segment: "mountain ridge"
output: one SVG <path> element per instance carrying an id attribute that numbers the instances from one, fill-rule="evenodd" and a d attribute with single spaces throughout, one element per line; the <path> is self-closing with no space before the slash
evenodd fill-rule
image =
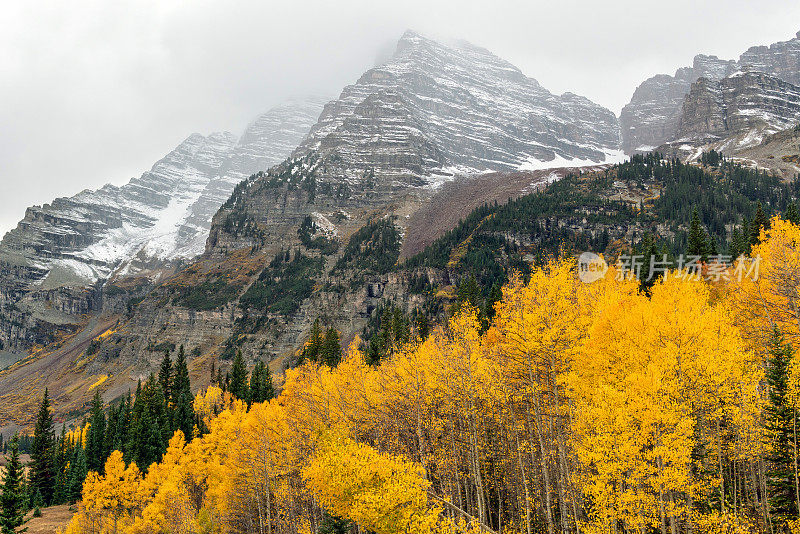
<path id="1" fill-rule="evenodd" d="M 108 185 L 27 209 L 25 218 L 0 241 L 0 341 L 12 348 L 22 349 L 39 340 L 52 339 L 52 333 L 64 326 L 71 328 L 81 322 L 80 316 L 97 310 L 100 305 L 96 295 L 97 285 L 113 276 L 131 275 L 141 271 L 150 272 L 157 279 L 165 268 L 169 269 L 203 252 L 212 215 L 240 181 L 263 166 L 282 160 L 299 141 L 316 118 L 323 102 L 320 98 L 310 98 L 278 106 L 257 117 L 239 137 L 225 131 L 207 135 L 192 134 L 140 176 L 121 186 Z M 47 333 L 43 338 L 34 332 L 41 324 Z"/>
<path id="2" fill-rule="evenodd" d="M 718 81 L 742 69 L 755 70 L 769 74 L 795 85 L 800 85 L 800 31 L 794 38 L 774 43 L 769 46 L 753 46 L 741 54 L 738 60 L 724 60 L 717 57 L 699 54 L 694 57 L 692 67 L 682 67 L 676 70 L 675 75 L 659 74 L 651 77 L 641 83 L 634 92 L 629 103 L 624 106 L 620 114 L 622 148 L 625 153 L 646 152 L 674 140 L 684 100 L 694 83 L 701 78 Z"/>

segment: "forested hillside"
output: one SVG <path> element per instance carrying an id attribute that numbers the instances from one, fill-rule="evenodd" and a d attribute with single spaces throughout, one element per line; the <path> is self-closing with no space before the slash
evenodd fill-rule
<path id="1" fill-rule="evenodd" d="M 696 273 L 675 271 L 653 285 L 649 295 L 611 268 L 601 282 L 580 283 L 573 259 L 554 260 L 532 270 L 526 280 L 514 275 L 504 287 L 488 329 L 483 327 L 475 309 L 466 305 L 427 337 L 413 337 L 376 365 L 368 365 L 356 340 L 337 366 L 309 360 L 288 373 L 280 397 L 248 406 L 213 385 L 194 399 L 193 408 L 206 429 L 189 440 L 176 431 L 161 462 L 140 466 L 114 451 L 100 473 L 90 473 L 83 488 L 83 503 L 67 532 L 123 531 L 128 532 L 481 532 L 756 532 L 797 531 L 797 395 L 800 373 L 793 347 L 798 342 L 797 269 L 800 264 L 800 227 L 775 217 L 754 243 L 750 257 L 716 277 L 713 261 Z"/>
<path id="2" fill-rule="evenodd" d="M 509 273 L 516 271 L 527 277 L 533 266 L 540 266 L 556 258 L 588 251 L 605 254 L 607 260 L 613 264 L 622 253 L 643 255 L 644 278 L 649 278 L 650 256 L 666 256 L 673 265 L 679 255 L 720 255 L 729 262 L 742 254 L 747 254 L 771 216 L 777 214 L 800 224 L 796 203 L 800 193 L 800 180 L 784 181 L 770 173 L 747 168 L 724 159 L 721 154 L 713 151 L 703 155 L 702 166 L 685 164 L 676 159 L 667 160 L 657 153 L 637 156 L 604 171 L 568 176 L 538 191 L 500 205 L 486 205 L 475 210 L 454 228 L 418 254 L 399 264 L 395 270 L 411 273 L 410 291 L 428 295 L 427 312 L 442 318 L 442 304 L 449 296 L 460 302 L 466 300 L 481 310 L 482 318 L 491 315 L 492 306 L 499 296 L 499 288 L 507 282 Z M 456 287 L 453 294 L 441 294 L 442 287 L 427 284 L 426 268 L 444 271 Z"/>

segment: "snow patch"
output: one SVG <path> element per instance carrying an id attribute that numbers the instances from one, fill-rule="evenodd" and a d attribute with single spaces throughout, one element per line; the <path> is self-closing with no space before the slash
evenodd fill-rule
<path id="1" fill-rule="evenodd" d="M 598 165 L 602 164 L 619 163 L 625 161 L 627 157 L 622 150 L 604 150 L 604 161 L 597 161 L 589 159 L 581 159 L 579 158 L 567 159 L 557 153 L 554 159 L 547 161 L 539 160 L 532 157 L 518 167 L 519 170 L 524 170 L 528 171 L 567 167 L 581 167 Z"/>

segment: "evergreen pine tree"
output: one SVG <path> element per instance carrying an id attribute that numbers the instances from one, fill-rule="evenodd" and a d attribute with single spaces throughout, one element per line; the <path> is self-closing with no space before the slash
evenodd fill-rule
<path id="1" fill-rule="evenodd" d="M 271 400 L 275 398 L 275 394 L 273 382 L 273 378 L 268 364 L 264 364 L 264 370 L 262 376 L 263 382 L 262 393 L 262 402 Z"/>
<path id="2" fill-rule="evenodd" d="M 101 471 L 106 461 L 105 447 L 106 435 L 106 421 L 101 397 L 98 390 L 93 398 L 89 421 L 90 425 L 87 433 L 86 442 L 86 453 L 89 470 Z"/>
<path id="3" fill-rule="evenodd" d="M 750 225 L 749 232 L 749 244 L 752 246 L 756 245 L 760 243 L 760 234 L 762 229 L 768 229 L 769 221 L 764 211 L 761 202 L 758 202 L 756 213 Z"/>
<path id="4" fill-rule="evenodd" d="M 494 307 L 496 303 L 502 299 L 502 287 L 500 283 L 496 281 L 492 286 L 485 304 L 484 316 L 486 317 L 487 321 L 491 321 L 495 314 L 495 310 Z"/>
<path id="5" fill-rule="evenodd" d="M 738 229 L 734 227 L 732 231 L 731 239 L 729 244 L 728 251 L 731 256 L 734 260 L 743 253 L 740 249 L 741 243 L 741 235 Z"/>
<path id="6" fill-rule="evenodd" d="M 259 359 L 255 364 L 251 374 L 250 375 L 247 397 L 247 403 L 249 408 L 254 403 L 260 402 L 262 381 L 262 373 L 263 363 Z"/>
<path id="7" fill-rule="evenodd" d="M 337 366 L 342 356 L 342 351 L 340 343 L 340 337 L 338 331 L 331 327 L 326 332 L 320 351 L 320 362 L 332 367 Z"/>
<path id="8" fill-rule="evenodd" d="M 145 385 L 138 388 L 139 393 L 133 402 L 130 419 L 130 430 L 127 444 L 125 448 L 126 462 L 135 461 L 141 470 L 145 470 L 154 462 L 159 460 L 166 449 L 166 445 L 171 434 L 171 419 L 166 410 L 166 405 L 160 385 L 154 376 L 150 375 Z"/>
<path id="9" fill-rule="evenodd" d="M 122 402 L 116 407 L 110 406 L 108 410 L 108 415 L 106 424 L 105 435 L 103 446 L 104 455 L 106 459 L 113 450 L 121 450 L 121 448 L 115 446 L 119 432 L 119 427 L 120 423 L 119 419 L 120 415 L 120 409 L 123 403 Z"/>
<path id="10" fill-rule="evenodd" d="M 109 415 L 106 430 L 105 454 L 108 455 L 115 450 L 124 451 L 128 438 L 128 433 L 130 421 L 130 414 L 132 404 L 130 390 L 122 399 L 115 409 L 112 407 L 109 411 Z"/>
<path id="11" fill-rule="evenodd" d="M 428 317 L 424 312 L 417 314 L 416 323 L 416 333 L 420 340 L 425 340 L 428 336 L 430 328 Z"/>
<path id="12" fill-rule="evenodd" d="M 83 483 L 88 473 L 87 463 L 84 448 L 77 442 L 73 448 L 66 480 L 66 498 L 67 502 L 72 503 L 76 502 L 81 499 L 82 489 Z"/>
<path id="13" fill-rule="evenodd" d="M 463 279 L 459 285 L 457 293 L 457 298 L 459 303 L 468 303 L 473 306 L 479 306 L 480 291 L 475 276 L 471 273 L 469 277 Z"/>
<path id="14" fill-rule="evenodd" d="M 784 215 L 784 219 L 796 225 L 800 226 L 800 212 L 795 202 L 791 202 L 788 206 Z"/>
<path id="15" fill-rule="evenodd" d="M 707 261 L 709 250 L 709 246 L 705 230 L 702 226 L 697 209 L 693 210 L 687 242 L 687 255 L 692 256 L 700 256 L 703 261 Z"/>
<path id="16" fill-rule="evenodd" d="M 39 510 L 45 506 L 43 497 L 39 489 L 36 488 L 31 501 L 31 507 L 35 510 Z"/>
<path id="17" fill-rule="evenodd" d="M 193 397 L 191 393 L 191 388 L 189 375 L 183 345 L 181 345 L 175 365 L 173 382 L 171 403 L 172 407 L 172 431 L 181 429 L 187 442 L 192 439 L 195 417 L 193 406 Z"/>
<path id="18" fill-rule="evenodd" d="M 332 515 L 327 512 L 325 512 L 319 524 L 317 531 L 318 534 L 346 534 L 351 531 L 352 523 L 348 520 Z"/>
<path id="19" fill-rule="evenodd" d="M 318 361 L 323 339 L 322 331 L 319 318 L 316 318 L 311 329 L 309 340 L 302 350 L 299 363 L 301 364 L 308 360 L 314 362 Z"/>
<path id="20" fill-rule="evenodd" d="M 792 346 L 784 342 L 783 335 L 776 329 L 773 336 L 769 352 L 766 379 L 769 389 L 769 400 L 764 410 L 767 432 L 772 445 L 767 457 L 769 468 L 767 475 L 767 486 L 771 510 L 776 517 L 795 518 L 798 512 L 796 499 L 795 472 L 795 456 L 794 447 L 797 424 L 797 415 L 788 398 L 789 376 L 789 368 L 793 354 Z"/>
<path id="21" fill-rule="evenodd" d="M 248 404 L 264 402 L 274 398 L 274 393 L 270 368 L 262 361 L 260 360 L 256 362 L 250 378 L 250 385 L 248 399 Z"/>
<path id="22" fill-rule="evenodd" d="M 4 472 L 2 483 L 0 487 L 0 534 L 17 534 L 26 531 L 21 528 L 25 521 L 26 499 L 24 488 L 24 474 L 19 455 L 19 440 L 16 435 L 11 441 L 10 448 L 10 453 L 7 458 L 7 462 Z"/>
<path id="23" fill-rule="evenodd" d="M 238 350 L 234 359 L 233 362 L 230 375 L 230 382 L 228 390 L 231 394 L 240 399 L 245 400 L 247 395 L 247 376 L 248 374 L 246 366 L 244 362 L 241 350 Z"/>
<path id="24" fill-rule="evenodd" d="M 54 492 L 55 476 L 53 463 L 55 442 L 52 415 L 50 411 L 50 404 L 48 391 L 46 388 L 39 409 L 35 426 L 31 453 L 30 476 L 31 492 L 35 495 L 38 490 L 44 505 L 50 503 Z"/>
<path id="25" fill-rule="evenodd" d="M 67 456 L 66 429 L 64 424 L 62 424 L 62 430 L 56 446 L 56 455 L 54 463 L 56 474 L 56 479 L 53 500 L 53 504 L 63 504 L 66 500 L 66 478 Z"/>
<path id="26" fill-rule="evenodd" d="M 649 296 L 652 287 L 660 276 L 655 263 L 661 260 L 656 247 L 655 239 L 648 233 L 643 236 L 641 241 L 634 248 L 635 253 L 642 256 L 642 262 L 639 280 L 640 290 Z"/>

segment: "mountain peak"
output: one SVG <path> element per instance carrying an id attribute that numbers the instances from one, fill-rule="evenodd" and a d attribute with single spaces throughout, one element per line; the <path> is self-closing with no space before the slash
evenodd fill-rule
<path id="1" fill-rule="evenodd" d="M 382 172 L 413 182 L 418 178 L 442 173 L 443 168 L 457 167 L 464 171 L 511 170 L 535 160 L 542 164 L 557 160 L 606 161 L 606 155 L 618 148 L 618 128 L 616 118 L 612 112 L 574 94 L 553 95 L 514 65 L 485 49 L 463 41 L 445 44 L 408 29 L 398 42 L 395 54 L 382 64 L 365 72 L 356 83 L 345 88 L 337 101 L 328 104 L 307 138 L 293 155 L 301 156 L 318 149 L 323 156 L 336 151 L 335 161 L 341 162 L 341 179 L 352 181 L 363 175 L 364 169 L 374 169 L 377 176 Z"/>

